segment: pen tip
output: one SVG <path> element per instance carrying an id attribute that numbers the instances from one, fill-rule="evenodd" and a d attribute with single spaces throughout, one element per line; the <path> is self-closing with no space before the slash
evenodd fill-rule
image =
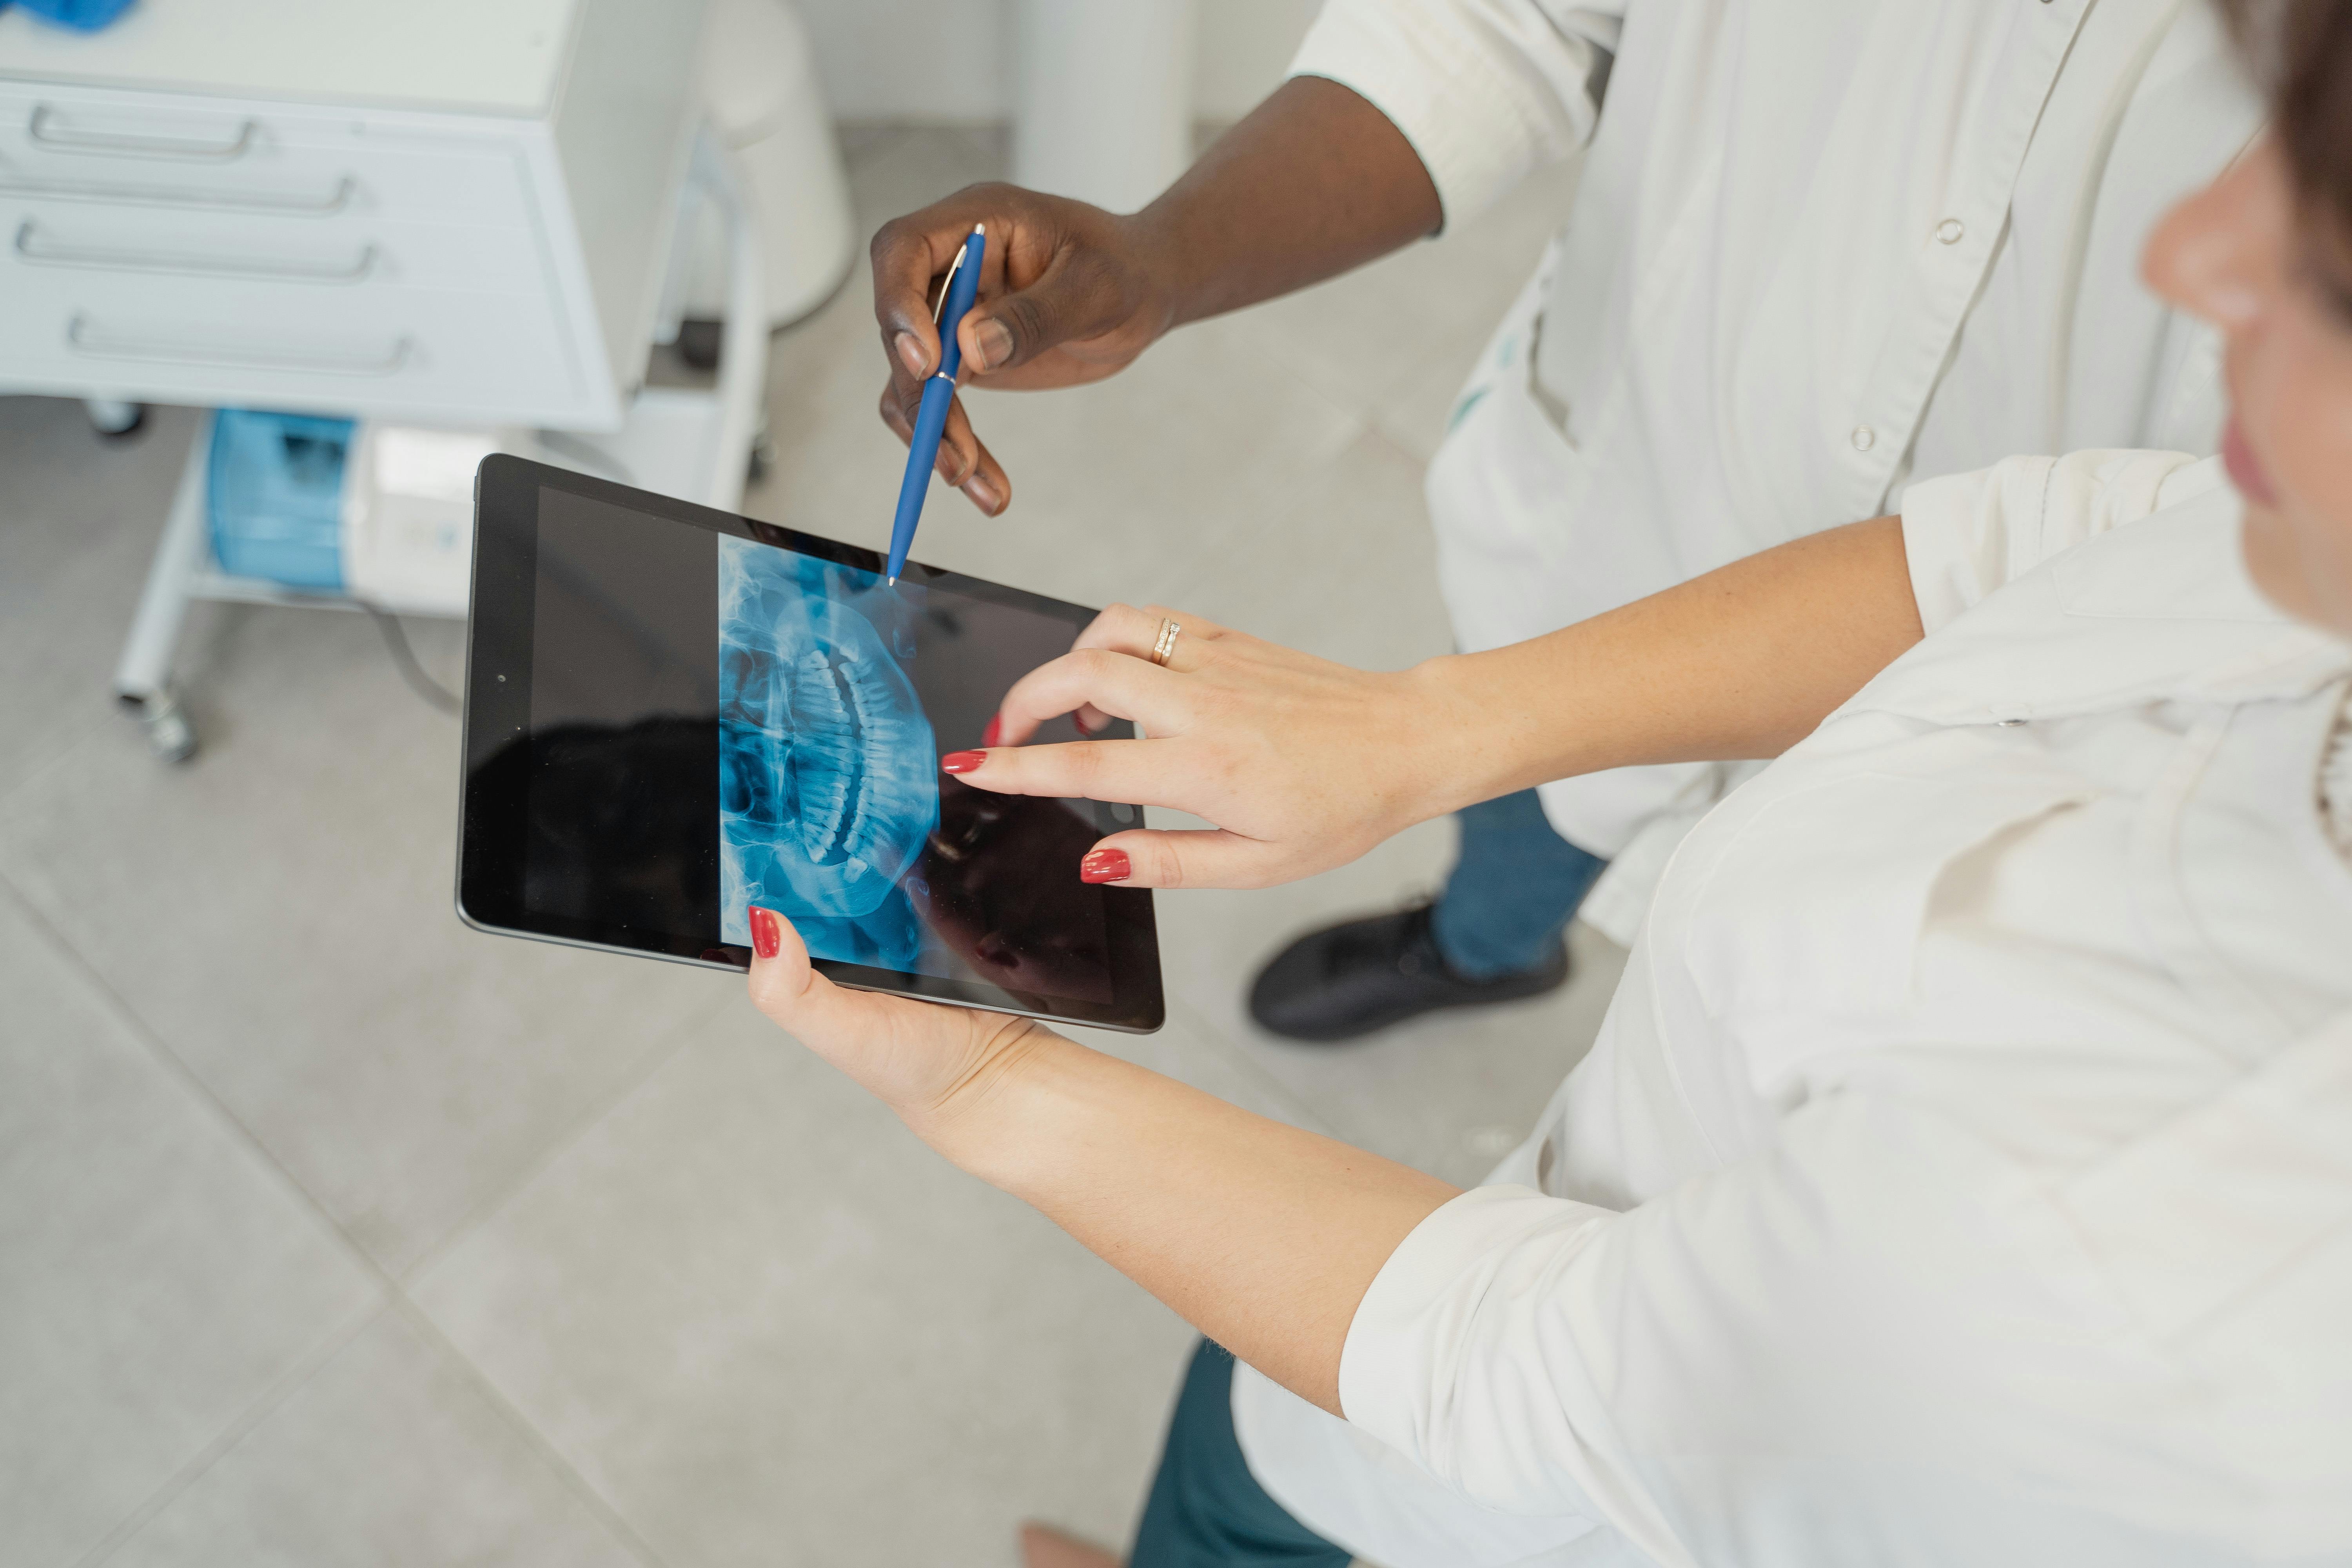
<path id="1" fill-rule="evenodd" d="M 984 235 L 984 223 L 976 223 L 973 232 L 976 235 Z"/>
<path id="2" fill-rule="evenodd" d="M 895 587 L 898 578 L 894 574 L 886 577 L 886 586 Z"/>

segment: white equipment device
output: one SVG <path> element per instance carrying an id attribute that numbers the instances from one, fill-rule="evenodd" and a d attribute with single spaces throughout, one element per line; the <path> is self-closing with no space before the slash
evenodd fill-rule
<path id="1" fill-rule="evenodd" d="M 152 401 L 352 415 L 399 426 L 577 431 L 572 465 L 730 509 L 738 504 L 765 380 L 764 273 L 730 155 L 701 113 L 697 81 L 704 0 L 239 0 L 234 5 L 144 5 L 98 35 L 75 36 L 0 10 L 0 231 L 14 237 L 0 261 L 0 385 L 119 404 Z M 196 597 L 360 608 L 350 596 L 310 595 L 222 573 L 211 559 L 205 513 L 207 427 L 194 443 L 117 673 L 117 691 L 145 721 L 157 754 L 176 760 L 194 746 L 170 680 L 185 605 Z M 641 387 L 688 181 L 720 213 L 729 241 L 727 336 L 716 393 Z"/>
<path id="2" fill-rule="evenodd" d="M 703 51 L 702 78 L 705 110 L 731 154 L 745 199 L 759 228 L 770 325 L 780 328 L 799 321 L 824 303 L 848 275 L 856 255 L 855 222 L 846 180 L 804 22 L 789 0 L 713 0 Z M 713 321 L 726 315 L 727 244 L 720 213 L 689 195 L 680 235 L 682 252 L 656 342 L 671 342 L 681 320 Z"/>

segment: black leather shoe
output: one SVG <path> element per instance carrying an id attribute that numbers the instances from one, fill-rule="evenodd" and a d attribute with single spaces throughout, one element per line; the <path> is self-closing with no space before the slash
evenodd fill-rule
<path id="1" fill-rule="evenodd" d="M 1249 1015 L 1262 1028 L 1291 1039 L 1326 1044 L 1353 1039 L 1433 1010 L 1518 1000 L 1555 990 L 1568 979 L 1569 963 L 1564 941 L 1546 962 L 1533 969 L 1479 980 L 1462 977 L 1451 970 L 1431 936 L 1432 909 L 1424 906 L 1338 924 L 1302 937 L 1280 952 L 1258 975 L 1249 994 Z"/>

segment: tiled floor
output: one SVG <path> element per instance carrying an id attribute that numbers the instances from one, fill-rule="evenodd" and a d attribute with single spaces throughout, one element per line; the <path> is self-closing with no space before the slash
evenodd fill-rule
<path id="1" fill-rule="evenodd" d="M 167 411 L 138 444 L 101 448 L 70 404 L 0 399 L 0 1563 L 17 1564 L 1006 1564 L 1023 1516 L 1117 1540 L 1131 1523 L 1188 1331 L 1022 1205 L 961 1178 L 751 1012 L 725 977 L 472 935 L 450 913 L 456 727 L 404 689 L 368 622 L 322 612 L 200 610 L 183 662 L 206 751 L 185 770 L 160 769 L 108 701 L 108 675 L 192 420 Z M 935 500 L 921 545 L 928 558 L 1086 602 L 1160 599 L 1345 659 L 1395 667 L 1444 647 L 1417 480 L 1447 400 L 1565 201 L 1556 179 L 1463 233 L 1293 300 L 1187 331 L 1118 380 L 1083 392 L 981 400 L 975 414 L 1014 477 L 1015 508 L 998 522 Z M 1305 1051 L 1255 1036 L 1238 1005 L 1251 965 L 1297 926 L 1429 887 L 1444 868 L 1448 830 L 1433 825 L 1317 881 L 1263 894 L 1185 894 L 1162 900 L 1173 1016 L 1160 1036 L 1096 1042 L 1248 1106 L 1468 1180 L 1514 1139 L 1595 1026 L 1620 955 L 1579 932 L 1580 977 L 1562 995 L 1493 1016 L 1417 1026 L 1352 1051 Z M 782 461 L 752 509 L 812 531 L 881 544 L 900 457 L 871 413 L 882 370 L 861 278 L 775 349 L 772 407 Z M 866 223 L 1001 170 L 994 136 L 874 128 L 848 139 Z M 455 674 L 457 628 L 412 628 L 427 665 Z"/>

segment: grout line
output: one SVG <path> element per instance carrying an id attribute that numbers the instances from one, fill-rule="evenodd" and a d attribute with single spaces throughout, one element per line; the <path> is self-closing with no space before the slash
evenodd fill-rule
<path id="1" fill-rule="evenodd" d="M 647 1568 L 665 1568 L 665 1560 L 550 1438 L 460 1347 L 407 1295 L 396 1291 L 391 1307 L 417 1332 L 449 1357 L 489 1405 L 539 1453 L 562 1483 L 620 1544 Z"/>
<path id="2" fill-rule="evenodd" d="M 95 1568 L 189 1487 L 349 1342 L 390 1307 L 427 1325 L 434 1342 L 447 1350 L 529 1441 L 543 1453 L 570 1490 L 592 1500 L 592 1512 L 648 1568 L 662 1568 L 661 1560 L 560 1453 L 551 1440 L 495 1390 L 486 1372 L 456 1348 L 407 1295 L 402 1282 L 373 1257 L 107 981 L 1 869 L 0 898 L 5 898 L 158 1062 L 243 1142 L 342 1247 L 373 1285 L 376 1298 L 346 1331 L 331 1335 L 269 1384 L 254 1402 L 78 1561 L 77 1568 Z"/>
<path id="3" fill-rule="evenodd" d="M 513 1177 L 495 1186 L 391 1277 L 404 1297 L 465 1239 L 485 1226 L 505 1205 L 649 1080 L 660 1068 L 692 1046 L 698 1033 L 714 1022 L 723 1003 L 717 998 L 657 1037 L 654 1044 L 614 1078 L 606 1090 L 592 1098 L 579 1114 L 543 1142 L 539 1150 L 515 1168 Z"/>
<path id="4" fill-rule="evenodd" d="M 273 1413 L 388 1310 L 390 1299 L 380 1292 L 351 1322 L 330 1333 L 275 1378 L 205 1445 L 78 1560 L 75 1568 L 95 1568 L 124 1545 Z"/>
<path id="5" fill-rule="evenodd" d="M 0 868 L 0 890 L 67 964 L 97 994 L 117 1022 L 142 1044 L 152 1057 L 203 1104 L 278 1178 L 299 1201 L 348 1251 L 353 1260 L 385 1287 L 393 1284 L 391 1278 L 277 1156 L 164 1040 L 162 1036 L 110 984 L 5 872 Z"/>

